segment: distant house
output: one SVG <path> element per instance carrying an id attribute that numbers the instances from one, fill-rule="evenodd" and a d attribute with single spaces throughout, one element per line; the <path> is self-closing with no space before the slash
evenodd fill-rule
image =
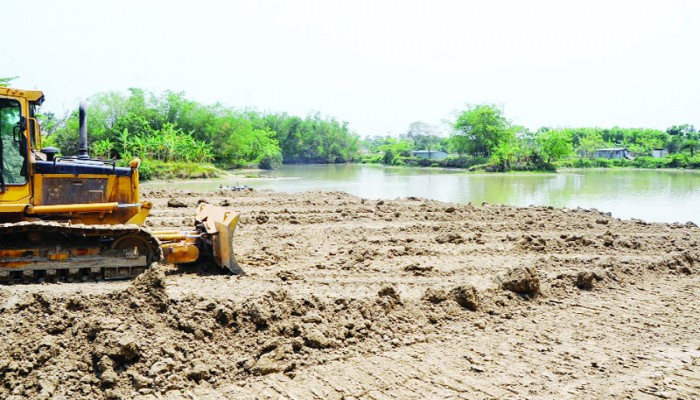
<path id="1" fill-rule="evenodd" d="M 606 149 L 599 149 L 595 150 L 594 154 L 594 158 L 619 159 L 630 159 L 630 160 L 634 158 L 631 152 L 625 148 L 608 148 Z"/>
<path id="2" fill-rule="evenodd" d="M 433 160 L 442 160 L 448 157 L 448 153 L 441 151 L 433 151 L 423 150 L 419 150 L 417 151 L 413 151 L 411 152 L 412 156 L 417 157 Z"/>
<path id="3" fill-rule="evenodd" d="M 669 152 L 665 149 L 655 149 L 653 150 L 652 151 L 651 156 L 655 158 L 661 158 L 665 157 L 668 153 Z"/>

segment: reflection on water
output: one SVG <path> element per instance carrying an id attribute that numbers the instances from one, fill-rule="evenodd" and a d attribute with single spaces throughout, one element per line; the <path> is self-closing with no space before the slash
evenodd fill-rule
<path id="1" fill-rule="evenodd" d="M 700 225 L 700 173 L 691 171 L 614 169 L 616 170 L 572 170 L 555 174 L 465 174 L 460 171 L 416 168 L 399 168 L 359 165 L 290 165 L 278 171 L 265 171 L 254 179 L 237 173 L 225 179 L 203 181 L 197 180 L 178 183 L 178 187 L 194 189 L 216 189 L 223 185 L 246 185 L 254 188 L 290 192 L 313 190 L 330 191 L 345 191 L 361 197 L 372 199 L 389 199 L 412 196 L 430 198 L 446 202 L 507 204 L 520 206 L 537 205 L 550 205 L 556 207 L 574 207 L 592 208 L 612 212 L 614 217 L 627 218 L 638 218 L 650 221 L 671 222 L 693 221 Z M 173 185 L 166 182 L 152 182 L 145 185 L 153 187 Z"/>

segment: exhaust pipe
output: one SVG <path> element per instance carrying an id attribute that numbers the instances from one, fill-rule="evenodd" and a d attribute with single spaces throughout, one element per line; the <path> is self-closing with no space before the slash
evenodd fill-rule
<path id="1" fill-rule="evenodd" d="M 88 149 L 87 130 L 87 109 L 86 105 L 84 101 L 82 101 L 79 106 L 79 149 L 77 159 L 89 159 Z"/>

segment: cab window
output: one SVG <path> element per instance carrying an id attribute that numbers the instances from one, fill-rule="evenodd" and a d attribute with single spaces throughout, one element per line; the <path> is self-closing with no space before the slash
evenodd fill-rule
<path id="1" fill-rule="evenodd" d="M 19 101 L 7 99 L 0 99 L 0 170 L 4 185 L 24 185 L 27 181 L 26 142 L 21 121 L 21 110 Z"/>

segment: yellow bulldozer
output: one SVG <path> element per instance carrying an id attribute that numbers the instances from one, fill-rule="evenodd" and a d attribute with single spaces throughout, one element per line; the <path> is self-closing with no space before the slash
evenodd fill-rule
<path id="1" fill-rule="evenodd" d="M 55 147 L 42 147 L 41 129 L 36 117 L 37 108 L 44 102 L 43 92 L 0 87 L 0 282 L 28 282 L 62 280 L 116 279 L 136 276 L 155 262 L 186 264 L 198 262 L 212 262 L 223 270 L 238 274 L 243 273 L 233 256 L 233 234 L 239 219 L 239 213 L 207 204 L 200 204 L 195 219 L 195 226 L 181 231 L 150 231 L 143 226 L 153 203 L 139 200 L 139 159 L 132 160 L 127 167 L 117 167 L 114 161 L 90 158 L 88 153 L 86 107 L 81 103 L 79 111 L 79 150 L 76 156 L 62 156 Z"/>

